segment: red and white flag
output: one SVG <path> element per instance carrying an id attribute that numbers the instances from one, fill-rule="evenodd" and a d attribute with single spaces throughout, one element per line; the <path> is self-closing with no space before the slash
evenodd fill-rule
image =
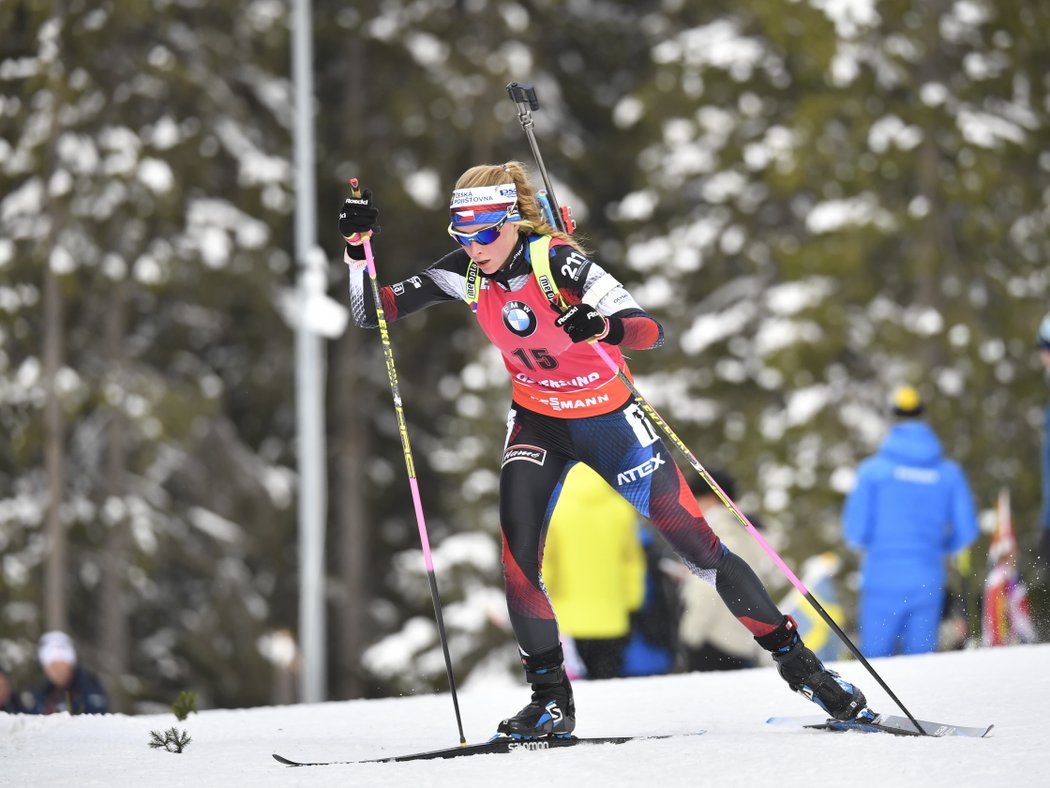
<path id="1" fill-rule="evenodd" d="M 1000 491 L 997 501 L 997 523 L 989 544 L 988 559 L 988 569 L 983 596 L 982 613 L 982 641 L 985 646 L 994 646 L 1036 642 L 1037 638 L 1031 615 L 1027 589 L 1020 580 L 1017 568 L 1017 545 L 1013 530 L 1009 493 L 1005 488 Z"/>

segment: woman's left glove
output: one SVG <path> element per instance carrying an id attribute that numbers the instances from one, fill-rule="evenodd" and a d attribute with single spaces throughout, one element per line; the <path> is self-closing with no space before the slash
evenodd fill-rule
<path id="1" fill-rule="evenodd" d="M 574 304 L 555 320 L 555 324 L 566 332 L 573 343 L 578 343 L 593 339 L 602 340 L 609 332 L 610 322 L 595 309 L 586 304 Z"/>

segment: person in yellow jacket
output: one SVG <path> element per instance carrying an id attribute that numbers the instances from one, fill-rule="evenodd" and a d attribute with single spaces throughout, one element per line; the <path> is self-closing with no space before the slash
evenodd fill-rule
<path id="1" fill-rule="evenodd" d="M 644 552 L 638 534 L 638 515 L 633 507 L 588 466 L 578 463 L 567 474 L 550 523 L 543 558 L 543 581 L 563 633 L 572 638 L 589 678 L 610 678 L 622 675 L 624 649 L 628 640 L 631 613 L 643 603 L 646 565 Z"/>

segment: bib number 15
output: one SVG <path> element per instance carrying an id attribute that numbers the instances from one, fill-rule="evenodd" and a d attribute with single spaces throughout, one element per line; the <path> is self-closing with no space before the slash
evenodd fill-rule
<path id="1" fill-rule="evenodd" d="M 548 370 L 552 370 L 558 367 L 558 363 L 557 359 L 549 354 L 545 348 L 518 348 L 511 353 L 521 361 L 524 366 L 531 370 L 538 368 Z"/>

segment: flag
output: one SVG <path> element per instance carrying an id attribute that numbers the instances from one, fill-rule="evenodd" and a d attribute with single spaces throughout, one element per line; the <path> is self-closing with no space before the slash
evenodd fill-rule
<path id="1" fill-rule="evenodd" d="M 1030 611 L 1027 589 L 1020 580 L 1017 568 L 1017 545 L 1013 530 L 1010 504 L 1009 491 L 1003 488 L 998 496 L 996 510 L 996 527 L 991 537 L 988 554 L 988 569 L 982 601 L 982 641 L 985 646 L 994 646 L 1036 642 L 1037 638 Z"/>

